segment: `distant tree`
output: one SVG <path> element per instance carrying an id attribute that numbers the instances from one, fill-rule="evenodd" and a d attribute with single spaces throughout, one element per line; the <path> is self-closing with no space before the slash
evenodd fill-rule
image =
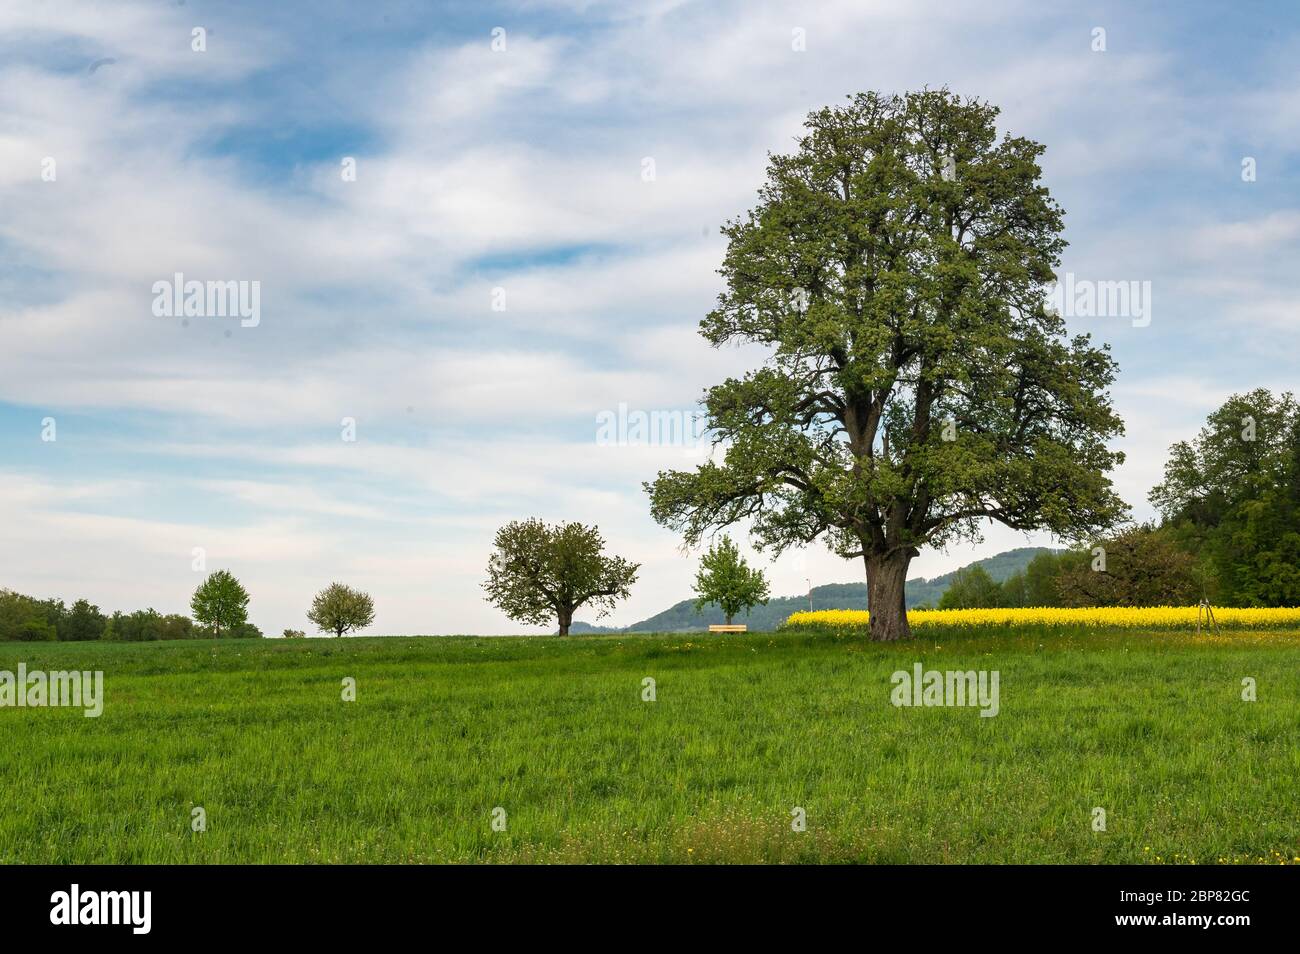
<path id="1" fill-rule="evenodd" d="M 1025 586 L 1024 605 L 1031 607 L 1056 607 L 1061 605 L 1059 594 L 1056 587 L 1056 578 L 1061 568 L 1061 560 L 1058 554 L 1046 552 L 1037 554 L 1029 563 L 1024 572 Z"/>
<path id="2" fill-rule="evenodd" d="M 136 636 L 138 629 L 138 622 L 134 614 L 129 614 L 116 610 L 107 625 L 104 638 L 106 641 L 123 642 L 137 641 Z"/>
<path id="3" fill-rule="evenodd" d="M 1175 543 L 1170 533 L 1142 524 L 1096 544 L 1104 551 L 1104 570 L 1100 568 L 1102 556 L 1096 550 L 1081 552 L 1073 559 L 1065 561 L 1055 583 L 1063 605 L 1069 607 L 1191 605 L 1201 598 L 1201 586 L 1196 559 Z"/>
<path id="4" fill-rule="evenodd" d="M 55 639 L 66 639 L 65 633 L 68 623 L 69 611 L 61 599 L 50 598 L 43 600 L 34 601 L 39 613 L 45 620 L 48 625 L 56 634 Z"/>
<path id="5" fill-rule="evenodd" d="M 193 622 L 190 618 L 180 614 L 168 614 L 161 617 L 159 621 L 159 639 L 166 640 L 181 640 L 195 638 Z"/>
<path id="6" fill-rule="evenodd" d="M 1295 453 L 1295 426 L 1300 410 L 1290 392 L 1277 397 L 1263 387 L 1241 395 L 1233 395 L 1209 417 L 1193 442 L 1180 441 L 1171 446 L 1163 481 L 1150 492 L 1149 499 L 1167 519 L 1184 518 L 1200 528 L 1216 527 L 1238 506 L 1282 485 Z"/>
<path id="7" fill-rule="evenodd" d="M 132 615 L 139 620 L 139 641 L 158 641 L 164 639 L 165 627 L 165 617 L 151 607 L 143 611 L 138 611 Z"/>
<path id="8" fill-rule="evenodd" d="M 1165 518 L 1166 527 L 1186 550 L 1195 554 L 1215 599 L 1229 605 L 1279 606 L 1300 604 L 1300 407 L 1290 392 L 1276 396 L 1262 387 L 1244 394 L 1234 395 L 1210 415 L 1195 439 L 1172 445 L 1163 481 L 1152 490 L 1149 498 Z"/>
<path id="9" fill-rule="evenodd" d="M 597 618 L 608 615 L 618 600 L 627 598 L 640 565 L 602 553 L 605 543 L 597 528 L 573 522 L 550 525 L 534 518 L 524 521 L 512 521 L 497 532 L 485 582 L 486 599 L 504 611 L 508 617 L 524 623 L 541 624 L 556 617 L 561 635 L 568 635 L 575 611 L 586 604 L 597 610 Z"/>
<path id="10" fill-rule="evenodd" d="M 305 631 L 290 629 L 285 629 L 282 634 L 283 638 L 290 639 L 301 639 L 306 637 Z"/>
<path id="11" fill-rule="evenodd" d="M 939 609 L 947 609 L 993 608 L 1000 605 L 1001 594 L 998 585 L 983 567 L 975 564 L 955 572 L 952 581 L 940 600 Z"/>
<path id="12" fill-rule="evenodd" d="M 191 602 L 191 609 L 195 620 L 211 629 L 214 638 L 220 638 L 222 629 L 234 629 L 247 621 L 248 593 L 235 577 L 227 570 L 218 570 L 207 577 L 196 590 Z"/>
<path id="13" fill-rule="evenodd" d="M 145 610 L 138 610 L 128 614 L 115 613 L 109 625 L 110 632 L 106 632 L 106 637 L 117 641 L 134 642 L 156 641 L 164 638 L 165 629 L 163 616 L 154 609 L 150 608 Z"/>
<path id="14" fill-rule="evenodd" d="M 33 598 L 8 590 L 0 590 L 0 640 L 20 640 L 22 627 L 27 621 L 34 618 L 46 622 L 45 615 L 39 602 Z"/>
<path id="15" fill-rule="evenodd" d="M 709 548 L 702 558 L 695 582 L 696 610 L 712 603 L 718 605 L 724 615 L 726 624 L 730 625 L 737 614 L 758 605 L 766 604 L 769 597 L 769 587 L 762 570 L 750 568 L 729 536 L 724 535 L 718 542 Z"/>
<path id="16" fill-rule="evenodd" d="M 1234 604 L 1249 606 L 1294 606 L 1300 604 L 1300 520 L 1285 515 L 1282 495 L 1273 492 L 1265 499 L 1244 505 L 1227 526 L 1227 531 L 1210 551 L 1216 582 L 1221 573 L 1231 581 L 1231 599 Z M 1224 589 L 1221 583 L 1216 589 L 1221 594 Z"/>
<path id="17" fill-rule="evenodd" d="M 104 632 L 101 639 L 105 641 L 123 641 L 121 633 L 124 621 L 124 614 L 120 611 L 114 611 L 107 621 Z"/>
<path id="18" fill-rule="evenodd" d="M 374 621 L 374 608 L 372 599 L 368 594 L 339 583 L 333 583 L 315 596 L 307 617 L 323 632 L 332 632 L 338 637 L 342 637 L 345 633 L 369 626 Z"/>
<path id="19" fill-rule="evenodd" d="M 59 634 L 62 641 L 89 641 L 101 639 L 108 622 L 107 617 L 100 612 L 99 607 L 91 604 L 86 599 L 78 599 L 69 610 Z"/>
<path id="20" fill-rule="evenodd" d="M 1028 587 L 1024 571 L 1017 571 L 998 585 L 999 592 L 998 607 L 1027 607 Z"/>

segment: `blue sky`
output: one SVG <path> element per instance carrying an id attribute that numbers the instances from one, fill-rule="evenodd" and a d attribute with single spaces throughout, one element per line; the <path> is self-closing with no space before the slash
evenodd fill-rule
<path id="1" fill-rule="evenodd" d="M 129 609 L 187 610 L 196 547 L 249 585 L 253 621 L 269 632 L 302 627 L 312 593 L 335 578 L 367 588 L 377 599 L 376 632 L 521 632 L 481 599 L 491 533 L 505 520 L 530 515 L 598 523 L 614 551 L 644 564 L 639 585 L 612 622 L 631 623 L 688 594 L 695 559 L 649 518 L 641 481 L 700 459 L 690 446 L 607 446 L 597 441 L 597 415 L 619 409 L 687 413 L 705 387 L 762 359 L 749 349 L 710 350 L 695 330 L 718 290 L 719 224 L 752 206 L 768 152 L 788 150 L 806 112 L 863 89 L 899 91 L 943 84 L 1002 106 L 1001 129 L 1045 143 L 1044 180 L 1067 212 L 1064 269 L 1085 281 L 1151 282 L 1151 323 L 1141 328 L 1123 316 L 1071 316 L 1070 326 L 1111 343 L 1122 370 L 1113 397 L 1128 427 L 1117 485 L 1141 517 L 1171 442 L 1192 435 L 1205 414 L 1235 390 L 1295 387 L 1300 83 L 1296 14 L 1269 4 L 596 2 L 422 3 L 8 0 L 0 12 L 0 587 Z M 155 317 L 151 287 L 178 272 L 197 280 L 260 282 L 261 320 Z M 860 577 L 859 567 L 814 549 L 770 563 L 776 593 Z M 1005 548 L 1051 541 L 991 527 L 982 545 L 923 554 L 912 572 L 930 576 Z M 356 441 L 343 441 L 343 418 L 356 420 Z M 191 48 L 194 28 L 206 30 L 206 50 Z M 41 440 L 45 419 L 55 419 L 57 440 Z M 355 182 L 341 175 L 345 156 L 356 160 Z"/>

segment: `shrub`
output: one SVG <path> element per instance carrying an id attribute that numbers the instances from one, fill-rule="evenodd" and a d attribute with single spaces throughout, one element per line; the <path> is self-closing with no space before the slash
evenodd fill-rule
<path id="1" fill-rule="evenodd" d="M 56 640 L 56 630 L 43 618 L 31 618 L 20 624 L 17 631 L 17 640 L 27 642 L 50 641 Z"/>

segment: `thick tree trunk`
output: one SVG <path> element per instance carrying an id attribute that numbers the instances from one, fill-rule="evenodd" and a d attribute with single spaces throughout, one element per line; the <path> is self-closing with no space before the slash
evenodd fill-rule
<path id="1" fill-rule="evenodd" d="M 559 633 L 560 636 L 567 636 L 572 622 L 573 613 L 573 609 L 562 608 L 557 611 L 558 615 Z"/>
<path id="2" fill-rule="evenodd" d="M 732 615 L 725 615 L 725 624 L 729 626 L 732 625 L 732 621 L 733 619 Z"/>
<path id="3" fill-rule="evenodd" d="M 868 592 L 871 637 L 873 641 L 893 641 L 911 637 L 905 607 L 905 584 L 908 567 L 915 550 L 898 549 L 885 556 L 871 554 L 865 558 Z"/>

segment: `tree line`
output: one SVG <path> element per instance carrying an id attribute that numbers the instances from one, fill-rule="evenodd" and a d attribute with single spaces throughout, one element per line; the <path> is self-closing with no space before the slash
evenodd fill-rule
<path id="1" fill-rule="evenodd" d="M 1103 540 L 1090 549 L 1038 553 L 1025 568 L 998 582 L 979 564 L 958 570 L 938 601 L 938 609 L 993 608 L 1191 605 L 1203 599 L 1202 580 L 1194 558 L 1175 545 L 1166 531 L 1150 524 L 1137 526 Z"/>
<path id="2" fill-rule="evenodd" d="M 39 599 L 8 590 L 0 590 L 0 641 L 63 642 L 105 641 L 134 642 L 193 639 L 262 638 L 263 632 L 248 620 L 249 594 L 240 581 L 228 570 L 217 570 L 201 582 L 191 598 L 191 615 L 161 614 L 152 608 L 126 613 L 117 610 L 108 616 L 86 599 L 79 599 L 69 607 L 60 599 Z M 339 637 L 370 625 L 374 618 L 374 602 L 368 594 L 339 583 L 333 583 L 315 596 L 306 616 L 319 630 Z M 287 639 L 306 635 L 301 630 L 284 630 Z"/>
<path id="3" fill-rule="evenodd" d="M 60 599 L 40 599 L 8 590 L 0 590 L 0 641 L 49 641 L 78 642 L 98 640 L 128 642 L 213 638 L 218 635 L 215 629 L 182 614 L 163 614 L 152 608 L 129 612 L 115 611 L 107 615 L 96 605 L 85 599 L 78 599 L 69 607 Z M 254 624 L 245 621 L 230 631 L 220 633 L 222 637 L 260 638 L 263 634 Z"/>

